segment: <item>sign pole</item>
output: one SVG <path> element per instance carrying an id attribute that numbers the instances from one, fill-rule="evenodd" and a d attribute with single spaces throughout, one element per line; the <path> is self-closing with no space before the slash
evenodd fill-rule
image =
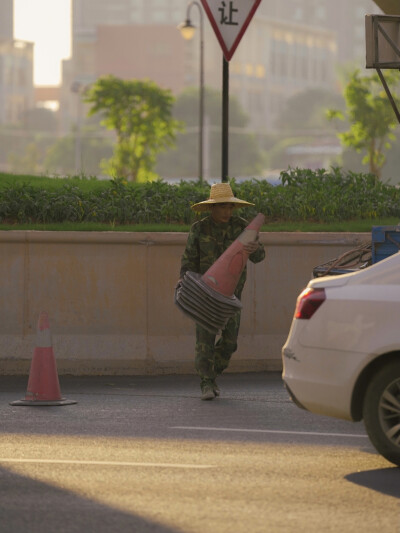
<path id="1" fill-rule="evenodd" d="M 222 87 L 222 172 L 221 174 L 222 178 L 222 182 L 227 182 L 229 173 L 228 172 L 229 150 L 229 63 L 223 55 L 223 64 Z"/>

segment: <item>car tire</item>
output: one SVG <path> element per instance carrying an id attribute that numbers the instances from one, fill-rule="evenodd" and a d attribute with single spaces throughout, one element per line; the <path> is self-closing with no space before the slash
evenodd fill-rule
<path id="1" fill-rule="evenodd" d="M 372 443 L 378 452 L 389 461 L 400 466 L 400 361 L 395 361 L 384 366 L 371 380 L 367 388 L 363 406 L 363 415 L 365 427 L 368 435 Z"/>

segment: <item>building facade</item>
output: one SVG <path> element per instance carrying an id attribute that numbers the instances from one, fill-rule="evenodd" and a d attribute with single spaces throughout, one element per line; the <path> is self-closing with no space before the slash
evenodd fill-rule
<path id="1" fill-rule="evenodd" d="M 341 91 L 337 76 L 337 66 L 350 63 L 362 69 L 365 65 L 365 14 L 379 11 L 374 2 L 367 0 L 334 0 L 285 0 L 269 0 L 261 3 L 234 56 L 231 61 L 231 85 L 232 93 L 237 95 L 251 118 L 251 127 L 259 134 L 270 132 L 275 129 L 276 120 L 289 98 L 297 93 L 310 89 L 319 88 L 335 93 Z"/>
<path id="2" fill-rule="evenodd" d="M 34 103 L 33 74 L 33 43 L 13 39 L 13 0 L 0 0 L 0 125 L 15 125 L 21 123 L 24 112 L 33 107 Z"/>
<path id="3" fill-rule="evenodd" d="M 276 119 L 289 97 L 308 88 L 321 88 L 335 92 L 340 90 L 336 81 L 338 64 L 354 61 L 362 67 L 365 55 L 364 18 L 366 13 L 377 11 L 376 5 L 370 0 L 303 0 L 267 0 L 260 4 L 230 63 L 230 93 L 237 97 L 250 118 L 249 128 L 257 133 L 273 132 Z M 72 0 L 72 59 L 64 63 L 63 74 L 62 106 L 64 110 L 64 129 L 69 129 L 74 120 L 76 98 L 70 89 L 74 83 L 83 86 L 108 73 L 124 78 L 151 78 L 163 87 L 169 88 L 176 94 L 186 87 L 199 85 L 199 34 L 189 44 L 181 38 L 175 27 L 186 18 L 187 0 Z M 222 77 L 222 50 L 204 13 L 204 76 L 206 85 L 221 89 Z M 199 14 L 193 5 L 190 13 L 192 24 L 199 26 Z"/>
<path id="4" fill-rule="evenodd" d="M 11 41 L 13 38 L 13 0 L 0 0 L 0 41 Z"/>
<path id="5" fill-rule="evenodd" d="M 115 0 L 111 3 L 107 0 L 72 0 L 72 58 L 63 62 L 63 79 L 61 93 L 60 116 L 62 130 L 68 131 L 77 119 L 78 108 L 76 91 L 70 88 L 85 87 L 102 75 L 111 74 L 124 79 L 135 78 L 139 79 L 150 78 L 164 88 L 169 88 L 177 95 L 184 87 L 185 44 L 176 27 L 183 19 L 186 6 L 186 0 Z"/>
<path id="6" fill-rule="evenodd" d="M 11 125 L 20 124 L 23 119 L 24 112 L 30 109 L 34 106 L 33 73 L 33 44 L 23 41 L 4 41 L 0 43 L 0 124 Z"/>
<path id="7" fill-rule="evenodd" d="M 259 134 L 274 130 L 274 125 L 288 98 L 299 92 L 316 87 L 331 90 L 335 89 L 335 67 L 337 48 L 335 36 L 331 31 L 298 23 L 277 20 L 267 17 L 258 16 L 248 29 L 242 43 L 240 44 L 231 61 L 230 70 L 230 85 L 232 93 L 236 95 L 251 118 L 251 127 Z"/>

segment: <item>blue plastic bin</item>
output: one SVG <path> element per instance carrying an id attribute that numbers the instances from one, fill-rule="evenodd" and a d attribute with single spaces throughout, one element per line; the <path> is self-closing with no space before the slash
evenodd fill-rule
<path id="1" fill-rule="evenodd" d="M 376 226 L 372 227 L 372 264 L 380 261 L 396 253 L 400 250 L 400 225 L 396 226 Z"/>

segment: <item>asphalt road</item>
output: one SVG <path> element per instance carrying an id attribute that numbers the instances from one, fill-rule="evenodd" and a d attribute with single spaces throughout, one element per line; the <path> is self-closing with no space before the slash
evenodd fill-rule
<path id="1" fill-rule="evenodd" d="M 221 397 L 211 402 L 201 402 L 197 376 L 59 377 L 63 396 L 78 402 L 74 405 L 55 407 L 15 407 L 8 403 L 24 397 L 28 378 L 0 377 L 0 533 L 82 533 L 129 532 L 186 533 L 343 532 L 400 533 L 400 471 L 376 453 L 366 436 L 363 425 L 314 415 L 297 408 L 289 399 L 278 373 L 227 374 L 220 379 Z"/>

